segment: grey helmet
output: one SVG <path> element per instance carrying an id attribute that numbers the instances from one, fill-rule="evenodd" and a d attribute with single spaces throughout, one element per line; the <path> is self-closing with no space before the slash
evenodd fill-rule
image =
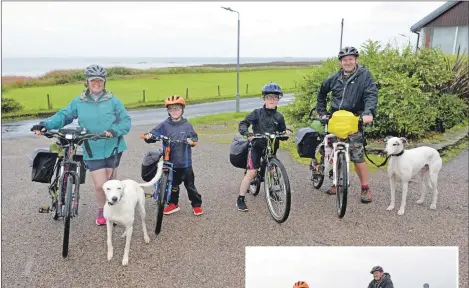
<path id="1" fill-rule="evenodd" d="M 425 288 L 429 288 L 429 284 L 427 283 L 426 283 L 422 286 Z"/>
<path id="2" fill-rule="evenodd" d="M 99 79 L 105 81 L 108 76 L 107 71 L 102 67 L 98 65 L 93 64 L 85 68 L 85 74 L 84 72 L 87 82 L 88 80 Z"/>
<path id="3" fill-rule="evenodd" d="M 343 57 L 348 56 L 354 56 L 359 57 L 359 53 L 357 49 L 356 48 L 351 46 L 348 46 L 341 49 L 338 55 L 338 59 L 341 60 Z"/>
<path id="4" fill-rule="evenodd" d="M 370 272 L 372 274 L 376 271 L 384 272 L 382 271 L 384 271 L 382 267 L 380 266 L 374 266 Z"/>

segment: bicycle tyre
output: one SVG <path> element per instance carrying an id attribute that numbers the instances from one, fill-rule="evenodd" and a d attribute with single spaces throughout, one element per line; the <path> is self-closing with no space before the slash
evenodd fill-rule
<path id="1" fill-rule="evenodd" d="M 323 172 L 318 173 L 314 171 L 311 171 L 311 181 L 315 189 L 320 189 L 322 186 L 325 177 Z M 324 165 L 324 148 L 320 149 L 320 161 L 318 167 L 319 169 L 321 165 Z"/>
<path id="2" fill-rule="evenodd" d="M 164 171 L 160 180 L 160 182 L 158 186 L 160 190 L 160 194 L 158 197 L 158 203 L 157 201 L 158 209 L 156 222 L 155 233 L 157 235 L 161 232 L 162 224 L 164 213 L 163 214 L 165 203 L 167 198 L 168 180 L 169 176 L 167 171 Z"/>
<path id="3" fill-rule="evenodd" d="M 251 183 L 248 189 L 248 192 L 254 196 L 256 196 L 259 194 L 261 185 L 261 181 L 260 177 L 259 172 L 257 172 L 255 178 L 250 182 L 253 183 L 253 182 L 255 183 L 253 186 Z M 255 189 L 252 189 L 253 188 Z"/>
<path id="4" fill-rule="evenodd" d="M 343 218 L 345 214 L 347 206 L 348 182 L 348 172 L 345 152 L 339 152 L 338 156 L 338 160 L 336 164 L 336 170 L 338 174 L 338 179 L 336 194 L 336 203 L 337 213 L 339 218 Z M 342 179 L 342 181 L 339 180 Z"/>
<path id="5" fill-rule="evenodd" d="M 71 218 L 72 198 L 72 188 L 73 190 L 72 179 L 73 179 L 72 175 L 68 175 L 66 185 L 65 205 L 64 214 L 64 229 L 63 248 L 62 255 L 65 259 L 68 255 L 69 245 L 70 223 Z"/>
<path id="6" fill-rule="evenodd" d="M 272 158 L 268 164 L 265 170 L 264 183 L 264 187 L 266 198 L 268 208 L 270 213 L 272 217 L 277 223 L 281 223 L 285 222 L 288 218 L 290 213 L 291 203 L 291 193 L 289 179 L 285 168 L 281 161 L 276 158 Z M 270 175 L 268 175 L 270 171 L 270 166 L 276 165 L 280 170 L 284 184 L 285 198 L 285 207 L 283 215 L 280 217 L 276 217 L 272 207 L 271 199 L 269 195 L 267 180 Z"/>

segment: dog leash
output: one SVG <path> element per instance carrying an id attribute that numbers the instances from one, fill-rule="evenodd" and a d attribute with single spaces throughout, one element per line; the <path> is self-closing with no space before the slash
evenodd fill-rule
<path id="1" fill-rule="evenodd" d="M 114 169 L 113 167 L 112 172 L 109 178 L 109 180 L 113 180 L 114 176 L 114 172 L 117 164 L 117 155 L 118 147 L 120 143 L 122 136 L 119 136 L 118 139 L 117 144 L 114 148 L 111 154 L 111 155 L 114 154 Z"/>
<path id="2" fill-rule="evenodd" d="M 363 148 L 365 156 L 368 160 L 369 161 L 374 165 L 379 168 L 385 166 L 389 159 L 392 155 L 388 155 L 384 161 L 384 162 L 379 165 L 378 165 L 372 161 L 369 157 L 365 147 L 367 146 L 367 143 L 364 131 L 364 127 L 362 127 L 362 132 L 363 144 Z M 399 156 L 401 155 L 397 155 L 395 156 Z M 403 155 L 400 153 L 398 154 L 400 154 Z M 403 151 L 401 152 L 403 153 Z"/>

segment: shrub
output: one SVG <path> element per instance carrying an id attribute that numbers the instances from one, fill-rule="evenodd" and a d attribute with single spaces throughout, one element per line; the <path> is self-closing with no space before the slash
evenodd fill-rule
<path id="1" fill-rule="evenodd" d="M 1 109 L 2 113 L 6 113 L 15 112 L 21 111 L 23 108 L 23 106 L 16 100 L 9 98 L 2 98 L 2 104 Z"/>

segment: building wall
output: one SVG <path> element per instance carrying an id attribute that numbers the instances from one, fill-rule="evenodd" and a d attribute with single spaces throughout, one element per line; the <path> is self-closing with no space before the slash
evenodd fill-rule
<path id="1" fill-rule="evenodd" d="M 438 47 L 445 53 L 453 54 L 458 52 L 458 46 L 460 49 L 460 53 L 468 54 L 469 49 L 468 45 L 469 39 L 469 2 L 462 1 L 457 4 L 421 29 L 420 32 L 422 38 L 420 47 L 430 48 L 431 47 Z"/>
<path id="2" fill-rule="evenodd" d="M 452 27 L 459 26 L 465 26 L 469 25 L 469 2 L 465 1 L 460 1 L 460 2 L 444 13 L 425 26 L 428 27 L 441 27 L 448 26 Z"/>

